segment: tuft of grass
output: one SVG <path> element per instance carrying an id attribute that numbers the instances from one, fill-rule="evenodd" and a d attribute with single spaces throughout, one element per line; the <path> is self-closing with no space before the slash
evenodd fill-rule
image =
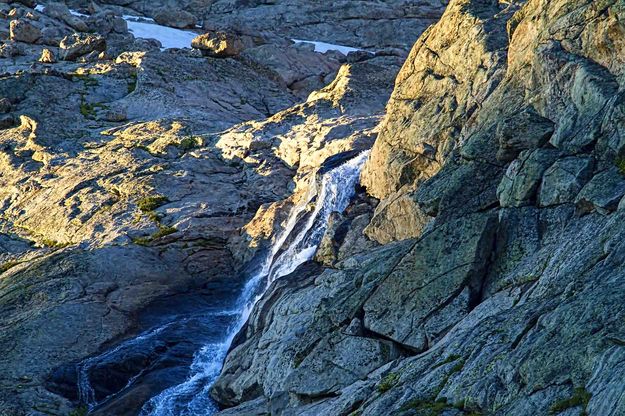
<path id="1" fill-rule="evenodd" d="M 149 220 L 156 223 L 160 223 L 161 217 L 159 214 L 154 211 L 151 211 L 147 213 L 146 214 Z"/>
<path id="2" fill-rule="evenodd" d="M 460 359 L 462 357 L 456 354 L 450 354 L 446 359 L 439 363 L 433 366 L 433 369 L 435 369 L 444 365 L 455 361 Z"/>
<path id="3" fill-rule="evenodd" d="M 86 118 L 94 118 L 96 115 L 96 111 L 94 106 L 90 104 L 85 101 L 84 96 L 82 96 L 80 106 L 80 113 Z"/>
<path id="4" fill-rule="evenodd" d="M 377 387 L 378 392 L 383 393 L 389 390 L 396 385 L 399 380 L 399 374 L 397 373 L 392 372 L 388 374 L 380 381 L 380 382 Z"/>
<path id="5" fill-rule="evenodd" d="M 57 249 L 65 248 L 71 244 L 68 242 L 60 242 L 55 240 L 49 239 L 48 240 L 47 238 L 42 240 L 42 244 L 47 247 Z"/>
<path id="6" fill-rule="evenodd" d="M 174 227 L 159 225 L 159 229 L 153 234 L 149 236 L 145 237 L 134 238 L 132 241 L 136 244 L 146 246 L 157 240 L 166 236 L 174 233 L 179 231 Z"/>
<path id="7" fill-rule="evenodd" d="M 625 175 L 625 157 L 620 157 L 616 159 L 615 159 L 614 163 L 616 167 L 617 167 L 621 174 Z"/>
<path id="8" fill-rule="evenodd" d="M 108 106 L 102 103 L 88 103 L 85 98 L 83 93 L 81 96 L 80 108 L 80 112 L 85 118 L 89 119 L 93 119 L 96 117 L 98 108 L 107 110 Z"/>
<path id="9" fill-rule="evenodd" d="M 97 86 L 99 85 L 99 81 L 97 79 L 86 74 L 73 74 L 73 77 L 77 79 L 82 81 L 84 83 L 85 87 Z"/>
<path id="10" fill-rule="evenodd" d="M 152 211 L 169 202 L 168 198 L 162 195 L 156 195 L 154 196 L 149 196 L 141 199 L 137 201 L 137 206 L 142 212 L 147 213 Z"/>
<path id="11" fill-rule="evenodd" d="M 585 387 L 579 387 L 574 389 L 573 395 L 570 398 L 561 400 L 553 404 L 550 409 L 550 414 L 557 414 L 562 412 L 568 409 L 576 407 L 582 407 L 582 411 L 581 415 L 586 415 L 586 409 L 589 402 L 592 396 L 592 394 L 586 391 Z"/>
<path id="12" fill-rule="evenodd" d="M 88 413 L 88 408 L 85 406 L 81 406 L 77 408 L 76 408 L 67 415 L 69 416 L 86 416 Z"/>
<path id="13" fill-rule="evenodd" d="M 129 94 L 135 91 L 137 86 L 137 80 L 138 78 L 137 73 L 134 72 L 130 74 L 130 78 L 131 77 L 127 87 L 128 94 Z"/>
<path id="14" fill-rule="evenodd" d="M 441 415 L 448 407 L 446 398 L 442 398 L 435 401 L 429 400 L 418 399 L 414 399 L 404 404 L 400 409 L 401 411 L 416 410 L 422 413 L 426 413 L 433 416 Z"/>
<path id="15" fill-rule="evenodd" d="M 0 265 L 0 274 L 1 274 L 16 266 L 20 264 L 20 262 L 18 261 L 8 261 Z"/>

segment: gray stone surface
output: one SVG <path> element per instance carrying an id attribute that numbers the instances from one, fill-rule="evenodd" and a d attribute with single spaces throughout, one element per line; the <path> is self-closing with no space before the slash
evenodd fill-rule
<path id="1" fill-rule="evenodd" d="M 537 149 L 530 151 L 522 152 L 519 157 L 510 164 L 500 184 L 497 189 L 497 195 L 502 207 L 516 207 L 536 203 L 537 193 L 542 181 L 544 172 L 555 162 L 559 154 L 558 151 L 551 149 Z"/>
<path id="2" fill-rule="evenodd" d="M 580 214 L 584 214 L 595 211 L 606 214 L 616 210 L 620 201 L 625 194 L 625 175 L 616 168 L 611 168 L 604 171 L 597 173 L 582 189 L 575 199 L 576 208 Z"/>
<path id="3" fill-rule="evenodd" d="M 538 201 L 539 205 L 543 207 L 573 202 L 582 188 L 591 178 L 594 166 L 594 160 L 590 157 L 567 157 L 556 161 L 544 174 L 540 188 Z"/>

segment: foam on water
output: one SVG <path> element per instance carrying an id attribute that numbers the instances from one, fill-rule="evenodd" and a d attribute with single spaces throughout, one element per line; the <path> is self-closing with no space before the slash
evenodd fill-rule
<path id="1" fill-rule="evenodd" d="M 196 356 L 193 364 L 191 377 L 182 384 L 169 388 L 148 402 L 144 407 L 141 416 L 210 416 L 218 410 L 210 398 L 208 391 L 218 376 L 232 340 L 248 319 L 254 305 L 262 296 L 272 282 L 292 272 L 299 266 L 313 257 L 326 230 L 331 212 L 343 212 L 353 196 L 362 166 L 369 152 L 363 152 L 359 156 L 324 174 L 321 180 L 320 190 L 317 195 L 317 184 L 313 180 L 308 197 L 291 211 L 285 227 L 267 257 L 260 272 L 250 279 L 237 303 L 241 309 L 241 316 L 222 343 L 205 346 Z M 276 256 L 295 228 L 300 216 L 316 196 L 317 200 L 314 212 L 281 254 Z"/>
<path id="2" fill-rule="evenodd" d="M 248 319 L 254 306 L 263 295 L 273 281 L 291 273 L 300 265 L 309 260 L 314 256 L 326 230 L 331 213 L 344 211 L 353 197 L 361 169 L 369 153 L 368 151 L 321 175 L 319 182 L 312 176 L 307 197 L 300 203 L 293 207 L 283 229 L 277 237 L 263 260 L 259 269 L 246 283 L 234 305 L 227 311 L 206 314 L 201 322 L 205 325 L 211 325 L 211 319 L 223 314 L 227 314 L 232 317 L 232 322 L 217 342 L 206 344 L 195 353 L 188 377 L 183 383 L 168 388 L 147 402 L 140 413 L 141 416 L 210 416 L 218 411 L 217 405 L 210 399 L 209 390 L 219 375 L 232 341 Z M 80 399 L 91 408 L 103 402 L 96 403 L 95 393 L 89 382 L 89 370 L 97 364 L 114 356 L 125 349 L 136 348 L 143 342 L 157 336 L 170 327 L 181 322 L 172 322 L 146 332 L 101 355 L 86 360 L 78 366 Z M 132 385 L 148 369 L 144 369 L 129 380 L 124 390 Z M 302 225 L 298 226 L 305 212 L 313 202 L 315 207 Z"/>

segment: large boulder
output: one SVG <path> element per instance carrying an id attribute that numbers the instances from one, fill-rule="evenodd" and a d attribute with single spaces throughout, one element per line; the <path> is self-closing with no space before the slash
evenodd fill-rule
<path id="1" fill-rule="evenodd" d="M 554 124 L 549 120 L 539 115 L 534 109 L 530 107 L 504 120 L 497 128 L 497 135 L 499 142 L 499 150 L 497 154 L 498 160 L 507 162 L 516 158 L 521 151 L 541 147 L 548 142 L 554 131 Z"/>
<path id="2" fill-rule="evenodd" d="M 80 57 L 93 52 L 102 52 L 106 50 L 106 40 L 101 36 L 89 34 L 73 34 L 75 35 L 68 36 L 63 39 L 60 44 L 60 56 L 62 60 L 71 61 L 75 60 Z"/>
<path id="3" fill-rule="evenodd" d="M 183 29 L 188 28 L 194 28 L 197 24 L 197 18 L 192 14 L 186 11 L 182 10 L 170 9 L 166 8 L 159 11 L 154 15 L 154 20 L 159 24 L 166 26 Z"/>
<path id="4" fill-rule="evenodd" d="M 559 154 L 557 150 L 553 149 L 535 149 L 537 150 L 523 152 L 514 162 L 510 164 L 497 190 L 497 194 L 502 207 L 515 207 L 533 204 L 536 200 L 538 190 L 545 172 L 555 161 Z"/>
<path id="5" fill-rule="evenodd" d="M 422 351 L 435 342 L 447 328 L 451 327 L 465 314 L 480 295 L 487 259 L 491 256 L 496 221 L 493 216 L 476 214 L 446 224 L 427 233 L 411 247 L 411 251 L 394 267 L 364 305 L 364 324 L 367 329 L 416 351 Z M 410 319 L 403 319 L 404 316 L 410 316 Z M 463 247 L 460 251 L 454 247 Z"/>
<path id="6" fill-rule="evenodd" d="M 29 22 L 25 20 L 21 19 L 12 20 L 10 24 L 10 39 L 14 41 L 22 42 L 27 43 L 34 43 L 41 38 L 42 35 L 41 30 Z"/>
<path id="7" fill-rule="evenodd" d="M 58 2 L 51 2 L 46 5 L 43 11 L 45 14 L 53 18 L 58 19 L 62 21 L 72 28 L 80 32 L 87 32 L 89 29 L 87 25 L 84 20 L 77 16 L 71 13 L 70 9 L 68 8 L 66 4 Z"/>
<path id="8" fill-rule="evenodd" d="M 582 157 L 570 156 L 556 161 L 545 173 L 542 180 L 538 201 L 539 205 L 543 207 L 556 205 L 573 202 L 584 185 L 589 181 L 593 174 L 594 162 L 593 157 Z"/>
<path id="9" fill-rule="evenodd" d="M 603 214 L 607 214 L 616 210 L 621 200 L 625 194 L 625 174 L 615 167 L 612 167 L 596 174 L 581 190 L 575 199 L 575 203 L 579 214 L 585 214 L 595 211 Z"/>
<path id="10" fill-rule="evenodd" d="M 244 50 L 244 45 L 242 39 L 235 34 L 223 32 L 209 32 L 198 36 L 192 40 L 192 47 L 201 51 L 203 55 L 212 57 L 225 58 L 239 55 Z"/>

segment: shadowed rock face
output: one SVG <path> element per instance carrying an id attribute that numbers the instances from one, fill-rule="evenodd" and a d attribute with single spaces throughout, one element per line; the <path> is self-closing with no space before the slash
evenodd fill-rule
<path id="1" fill-rule="evenodd" d="M 353 241 L 344 239 L 341 223 L 354 228 L 361 223 L 347 217 L 336 217 L 319 258 L 327 267 L 314 275 L 302 270 L 275 284 L 251 317 L 242 342 L 232 350 L 212 395 L 229 407 L 222 415 L 252 414 L 250 409 L 281 415 L 484 414 L 502 415 L 565 414 L 617 415 L 624 412 L 623 383 L 611 381 L 620 370 L 623 309 L 619 298 L 623 283 L 623 171 L 622 108 L 624 27 L 625 9 L 619 1 L 526 1 L 512 2 L 453 0 L 440 20 L 420 37 L 400 73 L 377 139 L 361 179 L 368 193 L 382 200 L 363 233 L 386 245 L 373 249 L 362 243 L 351 251 L 360 253 L 337 260 L 334 255 Z M 377 368 L 362 375 L 361 358 Z M 345 362 L 341 346 L 355 344 Z M 364 347 L 376 343 L 388 345 L 388 349 Z"/>

